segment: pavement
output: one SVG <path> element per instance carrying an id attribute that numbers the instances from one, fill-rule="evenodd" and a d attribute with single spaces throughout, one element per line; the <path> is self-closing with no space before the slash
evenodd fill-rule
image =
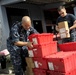
<path id="1" fill-rule="evenodd" d="M 4 69 L 0 69 L 0 75 L 14 75 L 13 71 L 12 70 Z"/>
<path id="2" fill-rule="evenodd" d="M 1 75 L 16 75 L 14 74 L 0 74 Z"/>
<path id="3" fill-rule="evenodd" d="M 15 75 L 13 69 L 12 64 L 9 60 L 6 64 L 6 68 L 4 69 L 1 68 L 1 62 L 0 65 L 0 75 Z"/>

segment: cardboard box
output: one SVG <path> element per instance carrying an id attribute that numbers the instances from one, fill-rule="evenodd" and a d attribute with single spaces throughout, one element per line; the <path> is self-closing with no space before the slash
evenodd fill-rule
<path id="1" fill-rule="evenodd" d="M 30 68 L 34 68 L 34 64 L 32 58 L 28 57 L 26 57 L 26 62 L 28 67 Z"/>
<path id="2" fill-rule="evenodd" d="M 28 72 L 27 75 L 34 75 L 34 73 L 32 72 Z"/>
<path id="3" fill-rule="evenodd" d="M 63 39 L 64 38 L 70 38 L 70 34 L 65 32 L 64 33 L 60 33 L 60 37 Z"/>
<path id="4" fill-rule="evenodd" d="M 33 68 L 27 67 L 26 66 L 26 71 L 29 72 L 33 72 Z"/>
<path id="5" fill-rule="evenodd" d="M 26 71 L 27 75 L 34 75 L 33 70 L 32 68 L 26 67 Z"/>
<path id="6" fill-rule="evenodd" d="M 70 30 L 69 29 L 68 23 L 69 22 L 65 21 L 63 22 L 58 23 L 59 31 L 61 39 L 62 38 L 69 38 L 70 37 L 70 33 L 69 32 L 67 33 L 65 32 Z"/>

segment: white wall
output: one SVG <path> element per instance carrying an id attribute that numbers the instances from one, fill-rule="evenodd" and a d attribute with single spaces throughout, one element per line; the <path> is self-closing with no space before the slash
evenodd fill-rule
<path id="1" fill-rule="evenodd" d="M 0 0 L 0 5 L 5 5 L 14 3 L 23 1 L 21 0 Z"/>
<path id="2" fill-rule="evenodd" d="M 1 39 L 2 43 L 1 46 L 1 50 L 5 49 L 6 47 L 6 40 L 8 36 L 9 32 L 9 30 L 7 18 L 6 12 L 4 6 L 0 6 L 0 18 L 1 22 L 2 34 L 1 32 L 2 36 L 2 41 Z"/>
<path id="3" fill-rule="evenodd" d="M 76 7 L 74 7 L 74 14 L 76 18 Z"/>

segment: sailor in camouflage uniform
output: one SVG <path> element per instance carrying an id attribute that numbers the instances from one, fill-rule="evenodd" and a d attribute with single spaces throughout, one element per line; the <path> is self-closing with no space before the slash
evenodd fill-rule
<path id="1" fill-rule="evenodd" d="M 10 53 L 11 58 L 15 73 L 15 75 L 25 75 L 22 73 L 26 70 L 26 66 L 25 57 L 28 57 L 28 53 L 27 49 L 28 51 L 27 47 L 32 48 L 33 46 L 32 47 L 32 42 L 29 42 L 27 38 L 30 34 L 37 33 L 38 33 L 31 25 L 31 21 L 29 17 L 28 16 L 24 16 L 22 19 L 22 23 L 19 22 L 13 25 L 10 32 L 10 36 L 7 40 L 7 46 L 8 50 Z"/>

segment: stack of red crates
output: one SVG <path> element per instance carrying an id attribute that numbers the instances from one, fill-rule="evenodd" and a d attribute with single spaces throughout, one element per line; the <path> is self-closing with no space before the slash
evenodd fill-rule
<path id="1" fill-rule="evenodd" d="M 76 53 L 75 49 L 76 50 L 74 46 L 76 45 L 74 43 L 73 45 L 71 44 L 73 46 L 73 50 L 70 46 L 70 44 L 68 48 L 66 45 L 67 49 L 67 52 L 64 47 L 65 46 L 63 43 L 63 47 L 61 43 L 61 45 L 59 45 L 61 50 L 63 51 L 57 52 L 57 42 L 55 41 L 53 41 L 53 34 L 45 33 L 41 34 L 32 34 L 33 35 L 29 36 L 29 39 L 32 43 L 33 41 L 33 48 L 28 50 L 29 56 L 30 58 L 31 56 L 35 65 L 35 68 L 33 69 L 34 75 L 76 75 Z"/>
<path id="2" fill-rule="evenodd" d="M 47 72 L 47 75 L 76 75 L 76 59 L 75 61 L 76 57 L 76 52 L 61 52 L 63 51 L 57 53 L 46 57 L 47 59 L 47 61 L 49 69 Z"/>
<path id="3" fill-rule="evenodd" d="M 29 49 L 29 56 L 32 57 L 43 57 L 57 52 L 57 42 L 55 41 L 53 41 L 53 34 L 47 33 L 44 33 L 40 34 L 33 34 L 28 37 L 28 38 L 32 43 L 33 41 L 33 48 L 31 49 Z"/>
<path id="4" fill-rule="evenodd" d="M 76 42 L 69 42 L 67 43 L 59 44 L 58 46 L 61 52 L 62 51 L 66 53 L 67 52 L 75 54 L 73 56 L 75 57 L 69 61 L 75 60 L 73 61 L 75 62 L 71 63 L 72 65 L 72 67 L 73 65 L 75 70 L 71 71 L 72 72 L 68 75 L 76 75 Z M 74 72 L 74 74 L 71 73 Z"/>
<path id="5" fill-rule="evenodd" d="M 46 74 L 48 69 L 47 60 L 43 57 L 50 55 L 54 53 L 57 53 L 57 41 L 53 41 L 53 34 L 47 33 L 43 33 L 41 34 L 33 34 L 28 37 L 29 41 L 33 42 L 33 48 L 28 50 L 29 56 L 30 57 L 34 58 L 33 59 L 34 65 L 35 63 L 35 68 L 33 69 L 34 73 L 34 75 L 48 75 Z"/>

